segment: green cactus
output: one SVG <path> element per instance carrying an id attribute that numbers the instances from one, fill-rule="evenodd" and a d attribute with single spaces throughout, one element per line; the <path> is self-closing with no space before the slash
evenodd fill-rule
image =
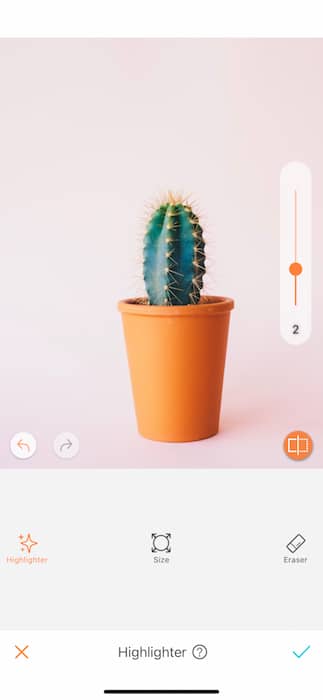
<path id="1" fill-rule="evenodd" d="M 186 201 L 169 194 L 168 199 L 156 209 L 149 220 L 144 241 L 144 278 L 149 304 L 156 305 L 180 305 L 197 304 L 200 299 L 200 291 L 203 285 L 203 276 L 205 272 L 205 244 L 198 216 L 193 212 L 191 207 Z"/>

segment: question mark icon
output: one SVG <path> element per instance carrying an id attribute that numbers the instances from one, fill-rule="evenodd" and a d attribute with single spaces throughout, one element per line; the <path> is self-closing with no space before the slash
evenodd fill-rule
<path id="1" fill-rule="evenodd" d="M 200 644 L 193 646 L 192 653 L 193 657 L 199 660 L 204 659 L 207 655 L 208 651 L 206 646 L 201 644 Z"/>

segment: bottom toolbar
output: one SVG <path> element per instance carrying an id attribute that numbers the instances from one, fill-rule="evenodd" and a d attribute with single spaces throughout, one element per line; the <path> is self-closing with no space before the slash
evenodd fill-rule
<path id="1" fill-rule="evenodd" d="M 321 700 L 323 693 L 322 667 L 323 663 L 323 631 L 278 632 L 202 632 L 153 632 L 87 631 L 37 632 L 25 631 L 0 632 L 1 675 L 0 682 L 0 696 L 10 700 L 21 698 L 25 700 L 55 700 L 59 697 L 65 700 L 98 700 L 106 695 L 127 697 L 182 696 L 195 696 L 216 695 L 226 700 L 267 700 L 287 698 Z"/>

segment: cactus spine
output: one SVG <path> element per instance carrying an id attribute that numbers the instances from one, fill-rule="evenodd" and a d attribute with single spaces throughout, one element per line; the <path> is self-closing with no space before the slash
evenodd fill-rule
<path id="1" fill-rule="evenodd" d="M 153 305 L 180 305 L 197 304 L 200 299 L 200 291 L 203 285 L 203 276 L 205 272 L 205 244 L 198 216 L 193 212 L 191 207 L 186 201 L 169 194 L 168 199 L 156 209 L 149 220 L 144 242 L 144 279 L 149 303 Z"/>

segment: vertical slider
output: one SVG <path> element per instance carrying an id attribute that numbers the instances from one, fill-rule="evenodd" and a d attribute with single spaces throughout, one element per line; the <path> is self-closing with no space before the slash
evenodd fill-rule
<path id="1" fill-rule="evenodd" d="M 310 169 L 304 164 L 299 162 L 291 162 L 282 168 L 280 178 L 280 328 L 283 339 L 291 345 L 299 345 L 307 341 L 311 334 L 311 317 L 312 277 L 311 273 L 312 257 L 312 182 Z"/>

